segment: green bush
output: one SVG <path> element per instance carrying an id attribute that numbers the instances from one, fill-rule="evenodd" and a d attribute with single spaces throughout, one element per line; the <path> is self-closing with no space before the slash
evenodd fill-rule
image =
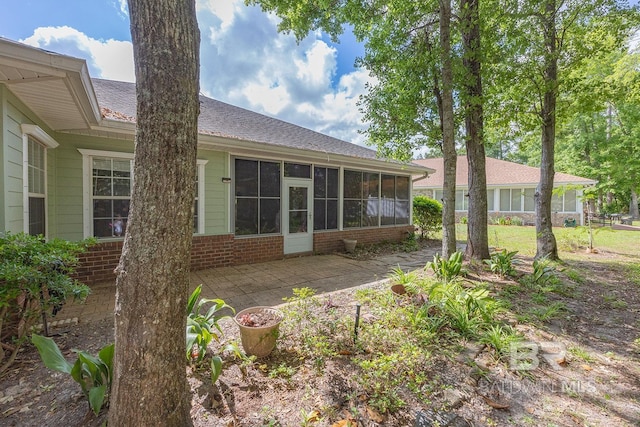
<path id="1" fill-rule="evenodd" d="M 413 200 L 413 212 L 414 224 L 420 228 L 422 238 L 423 237 L 428 236 L 442 229 L 442 207 L 441 203 L 433 199 L 423 196 L 416 196 Z"/>
<path id="2" fill-rule="evenodd" d="M 512 265 L 519 261 L 514 258 L 517 253 L 517 251 L 510 252 L 505 249 L 500 252 L 496 252 L 491 255 L 491 259 L 485 260 L 484 261 L 489 267 L 492 272 L 498 274 L 502 278 L 513 275 L 516 272 Z"/>
<path id="3" fill-rule="evenodd" d="M 24 233 L 12 234 L 8 233 L 0 236 L 0 336 L 2 340 L 0 347 L 0 373 L 9 367 L 34 326 L 45 316 L 51 313 L 55 315 L 69 298 L 83 299 L 89 294 L 89 288 L 71 277 L 78 263 L 78 255 L 85 251 L 96 240 L 90 239 L 76 243 L 58 239 L 46 240 L 41 236 L 32 236 Z"/>

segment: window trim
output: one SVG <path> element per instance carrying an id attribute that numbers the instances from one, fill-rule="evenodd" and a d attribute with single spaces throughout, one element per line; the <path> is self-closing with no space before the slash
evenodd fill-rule
<path id="1" fill-rule="evenodd" d="M 83 196 L 83 235 L 85 239 L 93 236 L 93 231 L 92 202 L 93 198 L 92 191 L 92 158 L 98 157 L 133 160 L 135 154 L 127 152 L 119 152 L 103 150 L 85 149 L 78 148 L 78 151 L 82 154 Z M 197 159 L 196 171 L 198 182 L 198 193 L 196 196 L 198 200 L 198 230 L 192 234 L 196 235 L 200 235 L 204 234 L 205 222 L 205 170 L 204 166 L 208 163 L 208 160 Z M 108 237 L 100 238 L 100 241 L 115 241 L 124 240 L 124 237 Z M 132 182 L 135 180 L 132 170 Z"/>
<path id="2" fill-rule="evenodd" d="M 22 169 L 23 189 L 23 231 L 29 234 L 29 200 L 30 196 L 29 187 L 29 140 L 30 138 L 43 146 L 44 152 L 44 210 L 45 238 L 47 238 L 49 233 L 48 220 L 48 153 L 48 149 L 54 149 L 58 147 L 59 143 L 41 128 L 33 124 L 21 124 L 22 140 L 22 161 L 23 165 Z"/>

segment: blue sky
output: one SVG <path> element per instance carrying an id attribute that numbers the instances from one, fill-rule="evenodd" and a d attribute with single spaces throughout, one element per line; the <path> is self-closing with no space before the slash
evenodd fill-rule
<path id="1" fill-rule="evenodd" d="M 349 141 L 362 144 L 364 138 L 357 133 L 363 126 L 356 102 L 369 78 L 366 72 L 354 68 L 355 57 L 363 55 L 363 48 L 349 33 L 342 37 L 340 44 L 332 44 L 326 35 L 312 33 L 298 44 L 292 35 L 278 34 L 276 30 L 278 18 L 264 13 L 258 8 L 245 6 L 243 0 L 196 0 L 198 19 L 201 35 L 201 92 L 213 98 L 269 115 Z M 0 36 L 52 51 L 86 59 L 92 77 L 128 81 L 134 81 L 132 48 L 126 0 L 24 0 L 3 5 L 0 15 Z"/>

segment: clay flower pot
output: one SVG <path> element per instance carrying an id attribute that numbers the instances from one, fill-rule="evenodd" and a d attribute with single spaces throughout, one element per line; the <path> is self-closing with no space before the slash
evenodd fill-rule
<path id="1" fill-rule="evenodd" d="M 283 313 L 279 310 L 265 306 L 258 306 L 245 309 L 239 312 L 235 315 L 234 320 L 240 329 L 241 340 L 244 351 L 248 355 L 253 355 L 259 358 L 268 356 L 275 347 L 279 331 L 279 326 L 284 317 Z"/>

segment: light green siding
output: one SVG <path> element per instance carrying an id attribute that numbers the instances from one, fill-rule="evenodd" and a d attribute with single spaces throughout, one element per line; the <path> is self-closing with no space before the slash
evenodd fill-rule
<path id="1" fill-rule="evenodd" d="M 6 231 L 14 232 L 20 232 L 24 230 L 23 209 L 23 170 L 22 166 L 23 158 L 23 148 L 22 131 L 20 127 L 21 123 L 32 123 L 28 118 L 12 101 L 8 95 L 5 104 L 5 111 L 3 129 L 4 167 L 3 175 L 5 180 L 4 197 L 5 218 L 4 221 Z"/>
<path id="2" fill-rule="evenodd" d="M 205 234 L 214 235 L 225 234 L 229 232 L 229 205 L 231 184 L 222 182 L 222 177 L 230 177 L 228 154 L 223 152 L 200 150 L 198 153 L 198 159 L 208 160 L 205 170 Z"/>
<path id="3" fill-rule="evenodd" d="M 5 194 L 6 190 L 5 167 L 5 161 L 6 157 L 5 153 L 4 132 L 5 127 L 4 125 L 6 110 L 6 95 L 7 90 L 4 85 L 0 85 L 0 232 L 6 231 L 5 220 Z"/>

